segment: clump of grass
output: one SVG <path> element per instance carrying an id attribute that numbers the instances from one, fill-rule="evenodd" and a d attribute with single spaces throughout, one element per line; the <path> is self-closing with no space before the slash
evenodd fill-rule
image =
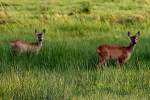
<path id="1" fill-rule="evenodd" d="M 0 11 L 0 24 L 6 23 L 6 21 L 7 21 L 9 16 L 8 16 L 7 12 L 3 11 Z"/>
<path id="2" fill-rule="evenodd" d="M 141 15 L 135 14 L 131 15 L 125 16 L 123 17 L 122 15 L 119 19 L 118 17 L 117 23 L 124 24 L 128 24 L 141 23 L 145 21 L 145 17 Z"/>
<path id="3" fill-rule="evenodd" d="M 8 18 L 9 16 L 7 12 L 3 10 L 0 10 L 0 18 Z"/>
<path id="4" fill-rule="evenodd" d="M 90 14 L 91 12 L 91 3 L 87 1 L 82 1 L 84 2 L 80 2 L 79 4 L 80 5 L 74 8 L 73 9 L 68 15 L 71 16 L 69 15 L 73 15 L 77 13 L 78 14 L 83 14 L 81 13 Z"/>
<path id="5" fill-rule="evenodd" d="M 4 10 L 0 10 L 0 24 L 11 23 L 15 22 L 11 17 L 11 16 L 8 12 Z"/>
<path id="6" fill-rule="evenodd" d="M 0 2 L 1 7 L 2 6 L 6 6 L 4 7 L 9 6 L 9 4 L 5 2 Z"/>
<path id="7" fill-rule="evenodd" d="M 100 19 L 99 20 L 103 22 L 107 22 L 106 21 L 112 24 L 130 24 L 139 23 L 143 23 L 145 20 L 146 22 L 146 20 L 145 16 L 144 16 L 140 14 L 120 14 L 116 13 L 118 14 L 112 13 L 114 14 L 109 13 L 111 14 L 102 14 L 100 15 Z"/>
<path id="8" fill-rule="evenodd" d="M 84 2 L 86 1 L 82 2 L 81 1 L 80 12 L 83 13 L 87 13 L 87 14 L 91 12 L 91 6 L 90 2 L 86 2 L 88 1 Z"/>
<path id="9" fill-rule="evenodd" d="M 150 1 L 148 0 L 144 0 L 145 3 L 149 5 L 150 3 Z"/>

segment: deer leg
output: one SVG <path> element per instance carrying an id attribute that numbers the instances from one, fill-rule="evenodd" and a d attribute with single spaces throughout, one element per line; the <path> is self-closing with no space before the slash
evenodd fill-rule
<path id="1" fill-rule="evenodd" d="M 107 51 L 103 51 L 99 53 L 100 59 L 99 57 L 99 62 L 97 66 L 99 69 L 99 64 L 102 68 L 102 64 L 103 66 L 109 58 L 109 55 Z"/>
<path id="2" fill-rule="evenodd" d="M 103 68 L 102 65 L 106 62 L 104 60 L 100 59 L 98 64 L 97 65 L 97 69 L 98 69 L 102 68 L 103 70 Z"/>
<path id="3" fill-rule="evenodd" d="M 126 61 L 122 58 L 120 58 L 118 59 L 119 67 L 120 69 L 121 67 L 125 62 Z"/>
<path id="4" fill-rule="evenodd" d="M 121 58 L 119 58 L 118 61 L 119 64 L 122 64 L 123 62 Z"/>
<path id="5" fill-rule="evenodd" d="M 36 55 L 40 54 L 39 53 L 39 50 L 36 50 L 35 56 Z"/>
<path id="6" fill-rule="evenodd" d="M 17 52 L 19 56 L 23 53 L 23 50 L 19 49 L 18 48 Z"/>
<path id="7" fill-rule="evenodd" d="M 13 56 L 17 56 L 18 54 L 18 50 L 16 49 L 12 49 L 12 51 L 11 52 Z"/>
<path id="8" fill-rule="evenodd" d="M 12 56 L 16 56 L 16 51 L 15 50 L 11 50 L 11 52 Z"/>
<path id="9" fill-rule="evenodd" d="M 106 61 L 105 58 L 101 58 L 99 62 L 100 66 L 101 65 L 105 64 Z"/>
<path id="10" fill-rule="evenodd" d="M 102 68 L 103 70 L 103 68 L 102 64 L 103 66 L 106 62 L 106 59 L 103 57 L 101 57 L 97 66 L 97 69 Z"/>
<path id="11" fill-rule="evenodd" d="M 118 60 L 119 63 L 122 64 L 126 62 L 125 59 L 127 58 L 123 56 L 121 56 Z"/>

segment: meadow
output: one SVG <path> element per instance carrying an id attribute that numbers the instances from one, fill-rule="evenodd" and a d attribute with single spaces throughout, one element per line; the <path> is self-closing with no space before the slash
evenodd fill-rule
<path id="1" fill-rule="evenodd" d="M 150 100 L 150 51 L 150 1 L 148 0 L 38 0 L 0 0 L 0 100 Z M 127 35 L 128 30 L 134 34 L 138 31 L 140 31 L 141 35 L 130 60 L 119 68 L 116 62 L 110 61 L 105 65 L 103 70 L 97 70 L 96 68 L 99 58 L 98 54 L 96 53 L 96 49 L 99 45 L 108 43 L 109 44 L 114 44 L 127 46 L 129 43 L 129 39 Z M 43 47 L 38 55 L 28 54 L 14 55 L 11 51 L 9 44 L 10 40 L 20 39 L 31 42 L 35 41 L 35 35 L 34 30 L 36 29 L 40 31 L 45 28 L 46 32 L 44 35 L 44 40 Z"/>

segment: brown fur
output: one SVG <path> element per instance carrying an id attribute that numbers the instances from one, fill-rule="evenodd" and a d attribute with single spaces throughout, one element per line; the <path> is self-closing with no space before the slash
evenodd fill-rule
<path id="1" fill-rule="evenodd" d="M 101 65 L 104 64 L 107 60 L 111 59 L 115 60 L 119 63 L 121 64 L 126 62 L 130 59 L 133 49 L 133 48 L 137 41 L 137 35 L 131 37 L 129 32 L 129 36 L 131 40 L 130 45 L 126 47 L 122 46 L 112 45 L 108 44 L 99 46 L 97 49 L 97 53 L 99 54 L 100 58 L 99 64 Z M 139 32 L 138 34 L 140 34 Z"/>
<path id="2" fill-rule="evenodd" d="M 29 43 L 24 41 L 18 40 L 14 40 L 16 41 L 12 41 L 11 40 L 10 45 L 12 48 L 14 50 L 19 53 L 28 52 L 34 53 L 38 53 L 42 46 L 42 45 L 37 44 L 39 43 Z"/>
<path id="3" fill-rule="evenodd" d="M 107 60 L 112 59 L 114 60 L 118 60 L 119 63 L 123 63 L 127 61 L 130 57 L 131 56 L 132 48 L 123 47 L 112 45 L 104 45 L 100 46 L 98 49 L 97 47 L 97 51 L 101 58 L 100 57 L 101 61 L 100 59 L 100 64 L 104 64 Z"/>
<path id="4" fill-rule="evenodd" d="M 43 32 L 37 32 L 35 29 L 35 31 L 37 38 L 37 42 L 32 43 L 23 41 L 21 40 L 15 40 L 10 42 L 10 45 L 12 49 L 16 52 L 20 54 L 21 53 L 29 52 L 30 53 L 34 53 L 38 54 L 38 53 L 42 47 L 43 35 L 44 32 L 45 34 L 45 30 L 44 28 Z"/>

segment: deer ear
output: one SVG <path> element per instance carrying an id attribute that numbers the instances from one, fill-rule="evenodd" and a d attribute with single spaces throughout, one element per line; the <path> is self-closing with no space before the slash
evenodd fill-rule
<path id="1" fill-rule="evenodd" d="M 128 32 L 128 36 L 131 37 L 131 32 Z"/>
<path id="2" fill-rule="evenodd" d="M 136 36 L 140 36 L 140 32 L 139 30 L 136 34 Z"/>
<path id="3" fill-rule="evenodd" d="M 47 32 L 46 31 L 46 29 L 43 29 L 43 33 Z"/>

